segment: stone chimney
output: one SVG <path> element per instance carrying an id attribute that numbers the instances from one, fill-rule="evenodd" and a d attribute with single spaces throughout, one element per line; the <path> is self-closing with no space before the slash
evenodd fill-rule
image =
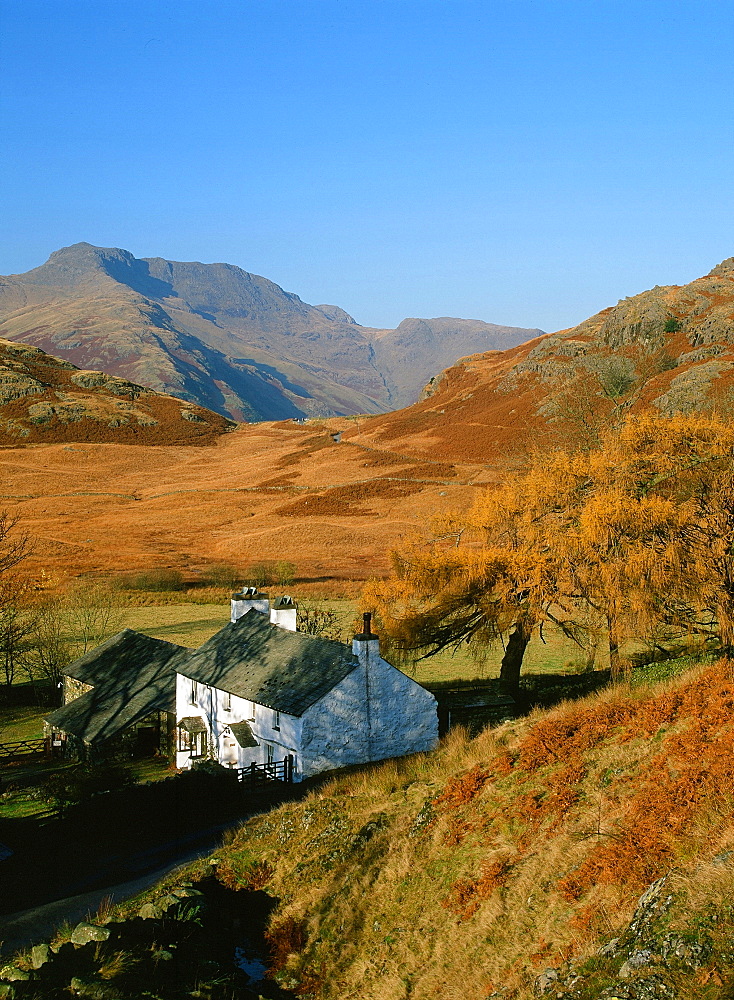
<path id="1" fill-rule="evenodd" d="M 239 593 L 232 594 L 231 603 L 231 616 L 230 621 L 234 623 L 251 609 L 256 610 L 268 616 L 270 608 L 270 604 L 268 596 L 263 593 L 259 593 L 257 587 L 243 587 Z"/>
<path id="2" fill-rule="evenodd" d="M 270 609 L 270 623 L 293 632 L 297 631 L 297 608 L 293 599 L 287 595 L 283 595 L 276 600 Z"/>
<path id="3" fill-rule="evenodd" d="M 352 644 L 352 651 L 366 667 L 370 662 L 379 659 L 379 637 L 371 632 L 371 613 L 368 612 L 363 614 L 363 629 L 362 633 L 354 636 Z"/>

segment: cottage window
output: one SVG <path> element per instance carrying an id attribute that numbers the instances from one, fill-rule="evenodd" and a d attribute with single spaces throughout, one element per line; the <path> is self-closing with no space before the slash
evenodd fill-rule
<path id="1" fill-rule="evenodd" d="M 197 681 L 192 679 L 190 689 L 190 704 L 195 705 L 198 699 L 198 686 Z"/>
<path id="2" fill-rule="evenodd" d="M 273 729 L 279 731 L 280 729 L 280 712 L 277 710 L 273 710 Z"/>
<path id="3" fill-rule="evenodd" d="M 273 745 L 267 744 L 267 763 L 269 764 L 273 763 L 274 759 L 274 749 Z"/>
<path id="4" fill-rule="evenodd" d="M 201 757 L 205 755 L 206 751 L 206 733 L 202 732 L 198 732 L 194 734 L 192 744 L 192 757 Z"/>
<path id="5" fill-rule="evenodd" d="M 223 711 L 227 712 L 231 711 L 231 693 L 227 692 L 223 693 L 222 705 Z"/>
<path id="6" fill-rule="evenodd" d="M 248 711 L 247 719 L 251 721 L 255 720 L 255 704 L 256 703 L 252 702 L 245 703 L 249 706 Z"/>

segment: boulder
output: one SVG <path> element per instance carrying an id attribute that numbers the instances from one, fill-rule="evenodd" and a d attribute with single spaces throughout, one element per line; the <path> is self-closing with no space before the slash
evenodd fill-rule
<path id="1" fill-rule="evenodd" d="M 45 964 L 49 961 L 51 954 L 49 944 L 43 943 L 33 947 L 31 951 L 31 965 L 34 970 L 40 969 Z"/>
<path id="2" fill-rule="evenodd" d="M 200 891 L 190 886 L 182 886 L 173 890 L 173 895 L 180 899 L 186 898 L 203 897 L 204 894 Z"/>
<path id="3" fill-rule="evenodd" d="M 30 973 L 14 965 L 10 964 L 0 968 L 0 979 L 4 980 L 7 982 L 17 982 L 28 981 L 30 978 Z"/>
<path id="4" fill-rule="evenodd" d="M 559 975 L 556 969 L 547 968 L 540 976 L 536 978 L 534 986 L 534 991 L 537 996 L 544 996 L 552 989 L 558 985 L 559 981 Z"/>
<path id="5" fill-rule="evenodd" d="M 174 894 L 168 894 L 156 899 L 154 905 L 163 911 L 167 911 L 172 907 L 180 903 L 180 898 Z"/>
<path id="6" fill-rule="evenodd" d="M 143 905 L 138 912 L 138 915 L 143 919 L 161 919 L 164 915 L 164 911 L 157 904 L 149 902 Z"/>
<path id="7" fill-rule="evenodd" d="M 93 941 L 97 942 L 107 940 L 110 936 L 110 931 L 108 928 L 84 922 L 80 922 L 74 929 L 71 936 L 71 941 L 74 945 L 81 946 L 85 945 Z"/>

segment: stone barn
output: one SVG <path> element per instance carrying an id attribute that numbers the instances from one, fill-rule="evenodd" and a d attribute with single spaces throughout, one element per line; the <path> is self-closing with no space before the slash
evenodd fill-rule
<path id="1" fill-rule="evenodd" d="M 124 739 L 130 754 L 158 752 L 172 754 L 175 719 L 176 671 L 190 652 L 186 648 L 126 629 L 77 659 L 65 669 L 63 684 L 63 706 L 52 713 L 45 720 L 47 733 L 64 735 L 67 747 L 84 757 L 94 752 L 105 753 L 118 748 Z"/>

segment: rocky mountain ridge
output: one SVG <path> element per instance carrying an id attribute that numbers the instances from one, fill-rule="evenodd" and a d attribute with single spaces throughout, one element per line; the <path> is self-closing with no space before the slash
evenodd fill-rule
<path id="1" fill-rule="evenodd" d="M 360 440 L 378 447 L 400 448 L 448 460 L 496 461 L 500 456 L 537 446 L 593 445 L 605 428 L 648 406 L 664 414 L 695 411 L 734 411 L 734 258 L 729 258 L 701 277 L 683 286 L 660 286 L 621 300 L 616 306 L 604 309 L 572 329 L 547 334 L 505 351 L 490 351 L 463 358 L 431 382 L 422 400 L 404 411 L 375 417 L 360 428 Z"/>
<path id="2" fill-rule="evenodd" d="M 23 274 L 0 277 L 0 337 L 32 344 L 86 368 L 97 368 L 212 409 L 238 420 L 282 419 L 292 417 L 382 412 L 413 403 L 425 383 L 464 353 L 513 346 L 541 332 L 468 320 L 407 320 L 394 331 L 363 328 L 338 305 L 312 306 L 265 278 L 231 265 L 176 262 L 158 258 L 138 259 L 125 250 L 80 243 L 53 253 L 45 264 Z"/>

